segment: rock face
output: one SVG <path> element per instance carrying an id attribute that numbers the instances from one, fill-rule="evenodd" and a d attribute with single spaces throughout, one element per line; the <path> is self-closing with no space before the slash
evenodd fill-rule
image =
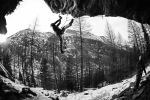
<path id="1" fill-rule="evenodd" d="M 86 15 L 93 16 L 101 15 L 110 16 L 119 16 L 134 20 L 139 22 L 144 23 L 150 24 L 150 11 L 149 0 L 43 0 L 47 3 L 51 10 L 55 13 L 70 14 L 74 17 L 78 17 Z M 0 34 L 5 34 L 7 33 L 6 24 L 6 20 L 4 16 L 11 13 L 15 10 L 17 5 L 18 5 L 21 0 L 0 0 Z"/>
<path id="2" fill-rule="evenodd" d="M 142 23 L 146 23 L 150 24 L 150 7 L 148 1 L 150 0 L 44 0 L 48 5 L 50 8 L 54 13 L 70 14 L 74 17 L 77 17 L 85 15 L 94 16 L 100 15 L 111 16 L 119 16 L 134 20 Z"/>
<path id="3" fill-rule="evenodd" d="M 21 0 L 0 0 L 0 33 L 2 34 L 6 34 L 7 32 L 6 24 L 8 24 L 6 22 L 5 15 L 7 15 L 13 12 L 16 8 L 20 1 L 23 1 Z"/>
<path id="4" fill-rule="evenodd" d="M 150 89 L 150 76 L 149 72 L 146 76 L 146 79 L 140 83 L 140 86 L 138 90 L 134 92 L 133 93 L 133 89 L 130 88 L 130 86 L 118 95 L 118 97 L 116 96 L 117 97 L 114 96 L 112 100 L 116 99 L 117 100 L 150 100 L 150 91 L 149 93 Z"/>

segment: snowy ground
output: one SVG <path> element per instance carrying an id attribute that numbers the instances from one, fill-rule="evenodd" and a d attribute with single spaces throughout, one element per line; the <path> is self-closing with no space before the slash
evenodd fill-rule
<path id="1" fill-rule="evenodd" d="M 56 95 L 60 97 L 58 98 L 61 100 L 109 100 L 113 97 L 112 96 L 116 94 L 117 95 L 130 86 L 130 87 L 134 86 L 134 84 L 136 76 L 134 75 L 133 77 L 126 79 L 119 83 L 113 84 L 100 88 L 101 89 L 91 90 L 85 91 L 81 93 L 74 93 L 70 94 L 66 97 L 61 97 L 60 94 L 56 94 L 52 91 L 46 90 L 41 89 L 43 88 L 32 88 L 30 89 L 38 94 L 36 97 L 32 98 L 32 99 L 33 100 L 50 100 L 52 99 L 48 98 L 49 96 L 56 97 Z M 15 88 L 17 90 L 20 92 L 21 92 L 22 88 L 26 86 L 18 84 L 17 84 L 13 82 L 8 79 L 1 76 L 0 75 L 0 79 L 4 82 L 11 87 Z M 147 73 L 150 72 L 150 66 L 148 66 L 146 70 Z M 143 79 L 144 81 L 146 77 L 144 73 L 143 74 Z M 31 100 L 31 99 L 26 99 L 27 100 Z"/>
<path id="2" fill-rule="evenodd" d="M 80 93 L 76 94 L 72 94 L 65 98 L 60 98 L 60 100 L 109 100 L 111 99 L 113 95 L 118 94 L 131 85 L 129 84 L 135 81 L 135 75 L 134 77 L 124 80 L 121 82 L 116 84 L 112 84 L 101 88 L 102 89 L 92 90 L 87 91 Z M 88 95 L 84 95 L 84 93 L 88 93 Z"/>
<path id="3" fill-rule="evenodd" d="M 134 81 L 135 83 L 136 76 L 134 75 L 133 77 L 126 79 L 119 83 L 113 84 L 103 87 L 100 89 L 95 90 L 91 90 L 80 93 L 76 93 L 68 95 L 66 98 L 60 98 L 60 100 L 109 100 L 113 97 L 112 96 L 116 94 L 117 95 L 121 93 L 123 91 L 130 86 L 132 88 L 134 85 Z M 150 66 L 148 66 L 146 70 L 147 73 L 150 72 Z M 146 78 L 145 74 L 144 73 L 143 71 L 143 80 L 147 79 Z M 83 94 L 88 93 L 88 95 L 85 95 Z"/>

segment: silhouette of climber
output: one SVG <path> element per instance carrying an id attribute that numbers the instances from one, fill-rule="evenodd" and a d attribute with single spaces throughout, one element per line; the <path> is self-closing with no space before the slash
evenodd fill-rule
<path id="1" fill-rule="evenodd" d="M 59 28 L 60 23 L 61 25 L 61 21 L 62 17 L 60 16 L 59 16 L 59 19 L 55 22 L 51 24 L 51 26 L 58 37 L 60 41 L 60 47 L 61 53 L 64 53 L 63 49 L 62 44 L 63 43 L 62 36 L 67 28 L 69 28 L 72 24 L 74 20 L 72 19 L 69 24 L 68 24 L 61 28 Z"/>

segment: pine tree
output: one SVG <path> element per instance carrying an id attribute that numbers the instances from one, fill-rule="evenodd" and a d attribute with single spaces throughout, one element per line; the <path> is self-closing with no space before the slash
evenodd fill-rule
<path id="1" fill-rule="evenodd" d="M 41 84 L 44 89 L 48 88 L 47 87 L 47 83 L 48 73 L 48 65 L 47 64 L 48 62 L 46 58 L 43 58 L 41 64 L 41 75 L 40 73 L 41 79 Z"/>
<path id="2" fill-rule="evenodd" d="M 72 69 L 73 65 L 72 66 L 73 62 L 73 59 L 71 55 L 70 54 L 67 58 L 66 64 L 67 62 L 66 68 L 67 66 L 66 71 L 66 84 L 67 88 L 66 86 L 67 90 L 68 90 L 72 91 L 73 89 L 73 80 L 72 71 L 73 73 Z"/>

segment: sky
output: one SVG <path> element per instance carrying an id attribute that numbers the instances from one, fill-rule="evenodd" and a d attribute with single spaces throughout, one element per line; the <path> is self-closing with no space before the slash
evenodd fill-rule
<path id="1" fill-rule="evenodd" d="M 33 24 L 34 24 L 36 17 L 38 20 L 38 27 L 37 27 L 39 31 L 44 32 L 52 32 L 52 28 L 50 27 L 50 23 L 54 22 L 59 18 L 58 15 L 58 14 L 53 13 L 44 1 L 45 0 L 23 0 L 23 2 L 20 2 L 20 5 L 18 5 L 16 10 L 11 15 L 5 16 L 5 17 L 7 21 L 7 31 L 8 31 L 6 35 L 1 35 L 0 38 L 0 42 L 4 41 L 6 37 L 10 36 L 21 30 L 29 28 L 30 27 L 31 29 Z M 127 20 L 124 18 L 120 18 L 110 17 L 108 18 L 104 17 L 99 16 L 95 17 L 86 17 L 87 21 L 92 25 L 92 33 L 98 36 L 103 36 L 104 34 L 106 23 L 106 19 L 110 25 L 111 25 L 117 35 L 118 31 L 119 32 L 121 33 L 123 38 L 126 39 L 128 38 L 127 25 Z M 63 24 L 64 24 L 66 20 L 66 15 L 63 15 L 62 25 Z M 69 19 L 73 18 L 69 16 L 68 19 Z"/>

